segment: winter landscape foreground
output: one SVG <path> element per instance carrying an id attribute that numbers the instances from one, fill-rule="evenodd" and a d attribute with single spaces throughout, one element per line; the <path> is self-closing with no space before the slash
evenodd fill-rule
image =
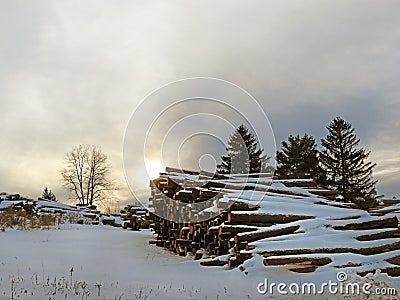
<path id="1" fill-rule="evenodd" d="M 107 226 L 79 225 L 64 224 L 48 230 L 8 230 L 0 233 L 0 299 L 65 299 L 264 299 L 276 297 L 282 299 L 292 298 L 297 299 L 313 298 L 318 299 L 396 299 L 396 296 L 357 295 L 329 294 L 311 296 L 307 295 L 261 295 L 257 290 L 257 286 L 267 278 L 268 282 L 304 283 L 309 282 L 321 284 L 330 280 L 337 282 L 337 270 L 330 268 L 308 274 L 298 274 L 289 272 L 284 268 L 278 267 L 272 272 L 260 264 L 261 257 L 255 257 L 246 263 L 247 274 L 237 269 L 230 270 L 219 267 L 201 267 L 198 261 L 174 255 L 147 242 L 153 238 L 153 234 L 148 230 L 133 232 Z M 376 274 L 365 278 L 349 273 L 348 277 L 361 284 L 367 282 L 373 285 L 371 291 L 376 287 L 385 288 L 390 286 L 400 289 L 398 279 L 389 277 L 385 274 Z"/>
<path id="2" fill-rule="evenodd" d="M 0 194 L 0 299 L 244 299 L 398 299 L 400 260 L 399 222 L 400 200 L 382 200 L 378 206 L 368 211 L 356 208 L 350 203 L 333 201 L 324 196 L 328 191 L 314 186 L 312 180 L 283 180 L 263 178 L 244 178 L 232 175 L 229 179 L 207 179 L 207 186 L 201 184 L 207 176 L 199 173 L 176 172 L 172 169 L 160 175 L 151 188 L 154 210 L 163 209 L 168 213 L 173 206 L 161 203 L 164 199 L 160 192 L 174 191 L 174 199 L 179 196 L 181 208 L 178 215 L 193 208 L 193 203 L 185 203 L 186 198 L 200 197 L 221 191 L 220 197 L 211 201 L 197 212 L 198 216 L 217 214 L 217 218 L 199 222 L 195 225 L 169 222 L 156 216 L 151 210 L 143 212 L 143 206 L 128 206 L 119 212 L 107 214 L 90 208 L 81 208 L 41 198 L 34 200 L 4 193 Z M 139 231 L 135 225 L 139 219 L 143 226 Z M 145 229 L 144 222 L 150 222 L 151 229 Z"/>
<path id="3" fill-rule="evenodd" d="M 1 268 L 0 283 L 1 299 L 11 299 L 12 289 L 15 299 L 227 299 L 257 298 L 257 277 L 245 275 L 238 270 L 229 271 L 219 268 L 203 267 L 196 261 L 174 255 L 147 242 L 154 237 L 149 230 L 133 232 L 107 226 L 73 225 L 63 225 L 58 229 L 25 231 L 11 230 L 0 233 L 0 264 Z"/>

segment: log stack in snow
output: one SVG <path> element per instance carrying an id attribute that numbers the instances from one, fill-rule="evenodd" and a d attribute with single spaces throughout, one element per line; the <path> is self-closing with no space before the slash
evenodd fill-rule
<path id="1" fill-rule="evenodd" d="M 201 259 L 200 263 L 205 266 L 220 266 L 227 265 L 231 268 L 241 266 L 241 271 L 245 261 L 255 256 L 261 256 L 266 268 L 279 265 L 292 271 L 301 273 L 314 271 L 320 267 L 332 267 L 339 268 L 351 266 L 361 274 L 365 273 L 365 265 L 371 258 L 381 253 L 387 253 L 386 256 L 376 258 L 377 262 L 388 259 L 384 262 L 392 264 L 386 272 L 392 274 L 396 274 L 399 260 L 393 258 L 396 250 L 400 250 L 400 237 L 397 217 L 400 210 L 400 203 L 394 202 L 386 203 L 370 212 L 357 209 L 350 203 L 341 203 L 330 200 L 337 196 L 337 192 L 319 187 L 311 180 L 269 180 L 270 175 L 258 174 L 247 178 L 243 175 L 229 177 L 222 175 L 215 176 L 209 173 L 189 171 L 167 168 L 165 173 L 161 173 L 159 178 L 151 182 L 151 211 L 147 213 L 147 219 L 155 233 L 155 239 L 151 243 L 172 251 L 181 256 L 191 255 L 195 259 Z M 336 253 L 350 253 L 359 254 L 356 262 L 341 262 L 340 256 L 334 257 Z"/>

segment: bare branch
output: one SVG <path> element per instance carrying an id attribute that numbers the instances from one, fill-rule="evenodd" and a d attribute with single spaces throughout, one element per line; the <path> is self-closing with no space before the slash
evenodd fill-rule
<path id="1" fill-rule="evenodd" d="M 61 175 L 66 189 L 70 191 L 74 198 L 82 204 L 92 205 L 94 202 L 103 200 L 107 198 L 109 192 L 117 190 L 118 188 L 109 178 L 111 167 L 107 160 L 107 156 L 101 151 L 101 149 L 93 145 L 79 145 L 66 154 L 66 168 L 61 170 Z"/>

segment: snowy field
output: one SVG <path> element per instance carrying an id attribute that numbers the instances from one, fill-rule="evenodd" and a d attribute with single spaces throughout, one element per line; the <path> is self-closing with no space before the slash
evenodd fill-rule
<path id="1" fill-rule="evenodd" d="M 261 296 L 256 287 L 267 278 L 269 282 L 312 282 L 316 284 L 331 280 L 335 281 L 337 270 L 327 268 L 322 272 L 301 275 L 290 272 L 279 266 L 272 273 L 262 266 L 261 257 L 255 257 L 245 263 L 246 272 L 242 272 L 238 268 L 231 270 L 221 267 L 201 267 L 198 262 L 184 257 L 180 257 L 162 249 L 148 244 L 153 234 L 148 230 L 133 232 L 107 226 L 71 225 L 62 225 L 59 229 L 25 231 L 17 230 L 8 230 L 0 233 L 0 299 L 175 299 L 270 299 L 279 294 Z M 325 294 L 314 296 L 315 299 L 397 299 L 392 297 L 374 297 Z M 398 287 L 398 279 L 389 280 L 385 274 L 378 274 L 373 277 L 379 281 L 379 276 L 385 276 L 384 281 Z M 303 299 L 311 297 L 305 295 L 285 296 L 280 299 Z M 356 276 L 355 280 L 375 282 L 373 278 L 366 279 Z"/>
<path id="2" fill-rule="evenodd" d="M 65 225 L 61 229 L 24 231 L 10 230 L 0 233 L 0 265 L 1 269 L 0 280 L 0 299 L 11 299 L 12 287 L 15 299 L 240 299 L 257 295 L 256 289 L 239 270 L 228 271 L 218 268 L 202 267 L 196 261 L 174 255 L 167 251 L 148 244 L 153 235 L 150 231 L 132 232 L 105 226 L 91 226 Z M 73 270 L 71 287 L 71 267 Z"/>

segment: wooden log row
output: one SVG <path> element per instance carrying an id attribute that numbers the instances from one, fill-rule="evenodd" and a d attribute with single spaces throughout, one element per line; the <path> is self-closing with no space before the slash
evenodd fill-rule
<path id="1" fill-rule="evenodd" d="M 355 237 L 358 241 L 368 241 L 385 239 L 392 238 L 400 238 L 400 229 L 396 229 L 394 230 L 390 230 L 373 234 L 363 235 Z"/>
<path id="2" fill-rule="evenodd" d="M 300 220 L 310 219 L 315 218 L 314 216 L 290 215 L 277 214 L 257 213 L 248 213 L 230 212 L 228 215 L 228 222 L 231 224 L 240 225 L 247 224 L 251 225 L 255 223 L 258 224 L 266 224 L 267 227 L 270 224 L 279 224 L 288 223 Z"/>
<path id="3" fill-rule="evenodd" d="M 248 243 L 267 238 L 279 236 L 284 235 L 291 234 L 298 230 L 300 228 L 299 224 L 294 226 L 286 227 L 285 228 L 281 228 L 270 230 L 265 230 L 236 235 L 234 238 L 236 244 L 243 242 L 247 242 Z"/>
<path id="4" fill-rule="evenodd" d="M 334 226 L 332 227 L 336 230 L 367 230 L 376 229 L 393 228 L 397 228 L 399 224 L 399 222 L 396 216 L 393 216 L 395 217 L 382 219 L 363 222 L 357 223 L 352 223 L 341 226 Z"/>
<path id="5" fill-rule="evenodd" d="M 279 258 L 265 258 L 262 263 L 266 266 L 288 265 L 308 265 L 321 266 L 326 265 L 332 262 L 332 261 L 333 260 L 328 257 L 294 257 L 286 258 L 288 257 L 281 258 L 277 257 Z"/>
<path id="6" fill-rule="evenodd" d="M 400 250 L 400 242 L 393 242 L 395 243 L 390 243 L 378 246 L 365 247 L 353 248 L 346 247 L 328 248 L 302 249 L 288 249 L 284 250 L 262 251 L 258 252 L 258 254 L 265 257 L 276 256 L 298 255 L 309 254 L 316 254 L 321 253 L 321 254 L 344 253 L 351 253 L 365 255 L 367 256 L 372 255 L 389 252 L 397 250 Z"/>

